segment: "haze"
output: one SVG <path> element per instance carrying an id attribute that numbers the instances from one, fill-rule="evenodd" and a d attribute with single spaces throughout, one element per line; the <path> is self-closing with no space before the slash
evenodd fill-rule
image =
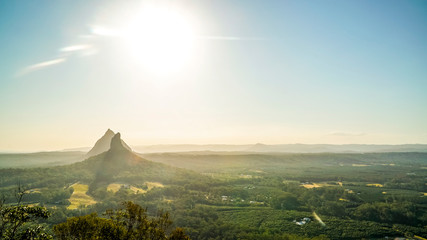
<path id="1" fill-rule="evenodd" d="M 371 144 L 402 144 L 427 143 L 427 46 L 427 1 L 421 1 L 203 1 L 3 1 L 0 6 L 0 151 L 38 151 L 90 146 L 108 127 L 121 132 L 129 145 L 195 143 L 251 144 L 259 142 L 268 144 L 305 143 L 346 144 L 354 143 Z"/>

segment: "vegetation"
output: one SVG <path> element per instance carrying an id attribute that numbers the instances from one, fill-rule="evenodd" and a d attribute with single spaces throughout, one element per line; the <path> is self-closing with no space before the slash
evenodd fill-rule
<path id="1" fill-rule="evenodd" d="M 52 237 L 45 229 L 43 225 L 33 223 L 38 219 L 45 219 L 49 217 L 49 213 L 46 208 L 42 207 L 34 206 L 29 206 L 21 204 L 25 191 L 19 186 L 16 192 L 17 203 L 16 205 L 6 206 L 3 199 L 0 203 L 0 239 L 12 240 L 19 239 L 52 239 Z"/>
<path id="2" fill-rule="evenodd" d="M 110 170 L 110 177 L 97 175 L 105 155 L 99 155 L 82 162 L 70 165 L 47 168 L 19 169 L 0 169 L 0 192 L 4 197 L 4 203 L 8 206 L 17 205 L 13 192 L 18 181 L 29 188 L 22 203 L 49 209 L 51 215 L 48 219 L 40 218 L 33 224 L 40 224 L 50 229 L 54 226 L 86 226 L 88 222 L 97 223 L 119 234 L 125 234 L 117 226 L 127 226 L 124 219 L 116 222 L 117 213 L 126 213 L 126 207 L 109 215 L 103 215 L 109 209 L 118 209 L 123 202 L 131 201 L 144 207 L 143 212 L 148 219 L 159 219 L 158 213 L 161 209 L 171 213 L 168 219 L 173 220 L 171 229 L 182 228 L 191 239 L 355 239 L 370 238 L 427 236 L 427 189 L 426 180 L 427 154 L 423 153 L 329 154 L 256 154 L 217 153 L 145 154 L 145 158 L 162 163 L 145 160 L 135 165 L 122 164 L 116 171 Z M 93 204 L 72 204 L 74 194 L 80 192 L 93 199 Z M 190 170 L 175 168 L 169 165 L 183 166 Z M 170 237 L 171 231 L 165 230 L 165 237 Z M 310 218 L 308 222 L 301 224 L 303 218 Z M 68 208 L 79 205 L 74 209 Z"/>
<path id="3" fill-rule="evenodd" d="M 179 228 L 169 231 L 168 230 L 172 222 L 169 218 L 169 213 L 160 213 L 157 218 L 149 218 L 145 209 L 138 205 L 131 202 L 124 202 L 124 208 L 116 211 L 109 210 L 107 213 L 108 218 L 104 218 L 98 217 L 96 213 L 84 216 L 69 218 L 66 222 L 54 226 L 55 236 L 59 239 L 105 239 L 118 240 L 122 239 L 131 240 L 135 239 L 142 240 L 146 239 L 153 240 L 171 239 L 172 240 L 181 240 L 190 239 L 185 235 L 183 230 Z"/>

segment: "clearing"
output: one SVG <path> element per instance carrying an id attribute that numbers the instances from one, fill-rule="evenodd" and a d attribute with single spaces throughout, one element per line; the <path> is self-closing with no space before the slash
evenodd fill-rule
<path id="1" fill-rule="evenodd" d="M 84 184 L 76 183 L 70 186 L 74 189 L 73 193 L 69 199 L 69 200 L 71 204 L 66 208 L 70 210 L 76 209 L 82 206 L 83 207 L 91 205 L 96 203 L 96 202 L 91 196 L 87 195 L 87 193 L 89 186 Z"/>
<path id="2" fill-rule="evenodd" d="M 132 193 L 139 194 L 143 194 L 152 189 L 156 187 L 161 188 L 165 186 L 161 183 L 157 182 L 146 182 L 144 184 L 147 186 L 147 190 L 133 186 L 128 184 L 120 183 L 112 183 L 108 185 L 107 190 L 108 191 L 112 191 L 114 194 L 122 188 L 127 189 L 129 189 L 134 192 Z"/>
<path id="3" fill-rule="evenodd" d="M 376 183 L 372 183 L 370 184 L 366 184 L 366 186 L 371 187 L 385 187 L 381 184 Z"/>

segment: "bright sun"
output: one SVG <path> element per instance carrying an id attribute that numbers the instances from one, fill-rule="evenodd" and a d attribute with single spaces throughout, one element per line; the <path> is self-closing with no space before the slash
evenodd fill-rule
<path id="1" fill-rule="evenodd" d="M 122 30 L 121 34 L 133 58 L 145 68 L 157 74 L 166 74 L 175 72 L 181 70 L 184 66 L 188 64 L 193 54 L 194 44 L 195 40 L 192 25 L 190 19 L 177 9 L 171 7 L 159 6 L 144 6 L 136 15 L 132 17 L 128 24 Z"/>

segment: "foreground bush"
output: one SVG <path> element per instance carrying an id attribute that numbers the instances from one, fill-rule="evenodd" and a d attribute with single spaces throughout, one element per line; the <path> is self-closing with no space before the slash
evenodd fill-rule
<path id="1" fill-rule="evenodd" d="M 154 218 L 148 217 L 145 209 L 138 205 L 131 202 L 124 202 L 123 208 L 115 211 L 111 210 L 107 212 L 107 218 L 103 218 L 94 213 L 89 215 L 70 218 L 65 222 L 54 226 L 53 230 L 58 239 L 86 239 L 125 240 L 141 239 L 164 240 L 185 240 L 189 239 L 180 228 L 169 230 L 172 223 L 168 213 L 160 213 L 158 217 Z"/>

